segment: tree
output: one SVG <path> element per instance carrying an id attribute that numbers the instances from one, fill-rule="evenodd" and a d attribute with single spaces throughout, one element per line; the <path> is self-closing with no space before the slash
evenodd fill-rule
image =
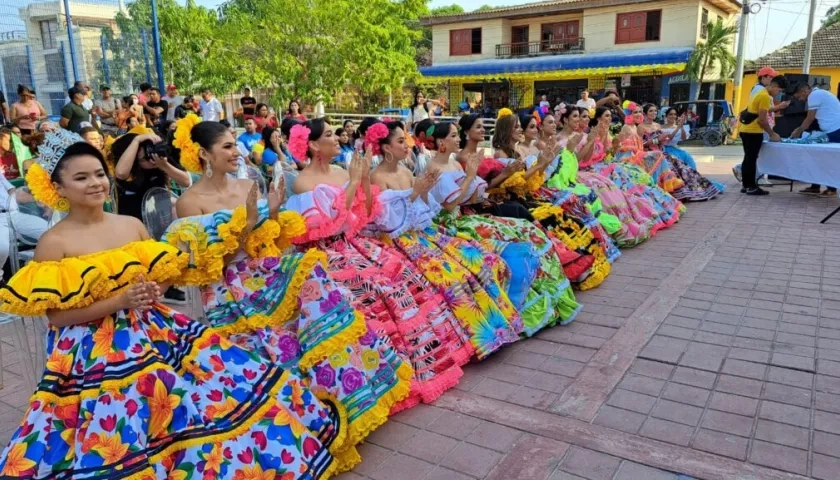
<path id="1" fill-rule="evenodd" d="M 506 8 L 503 6 L 493 6 L 486 4 L 483 5 L 474 10 L 474 12 L 482 12 L 490 10 L 492 10 L 500 8 Z"/>
<path id="2" fill-rule="evenodd" d="M 720 79 L 725 79 L 730 77 L 734 71 L 736 63 L 736 59 L 732 52 L 732 44 L 738 27 L 724 24 L 722 20 L 710 22 L 707 27 L 707 37 L 705 41 L 698 42 L 686 65 L 686 74 L 694 81 L 702 83 L 707 73 L 716 68 Z M 695 93 L 695 101 L 699 98 L 699 87 Z"/>
<path id="3" fill-rule="evenodd" d="M 238 81 L 272 86 L 278 101 L 298 98 L 311 103 L 321 100 L 328 102 L 352 80 L 366 93 L 398 88 L 416 75 L 413 44 L 420 36 L 419 30 L 409 25 L 423 5 L 422 0 L 367 0 L 361 3 L 350 0 L 307 0 L 300 2 L 289 2 L 285 0 L 230 0 L 219 9 L 222 18 L 217 37 L 224 38 L 225 58 L 212 62 L 223 77 L 232 72 L 240 72 Z"/>
<path id="4" fill-rule="evenodd" d="M 832 7 L 826 12 L 826 16 L 823 20 L 820 29 L 825 28 L 840 22 L 840 4 Z"/>

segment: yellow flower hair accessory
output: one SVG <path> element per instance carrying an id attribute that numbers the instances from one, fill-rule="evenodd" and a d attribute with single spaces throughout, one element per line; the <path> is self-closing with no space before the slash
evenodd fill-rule
<path id="1" fill-rule="evenodd" d="M 191 131 L 194 126 L 201 122 L 200 118 L 194 114 L 189 114 L 176 122 L 176 128 L 172 145 L 180 150 L 180 163 L 188 172 L 199 174 L 203 172 L 199 155 L 200 146 L 191 140 Z"/>
<path id="2" fill-rule="evenodd" d="M 513 111 L 511 109 L 507 108 L 503 108 L 498 111 L 497 117 L 497 121 L 502 118 L 513 115 Z"/>
<path id="3" fill-rule="evenodd" d="M 34 163 L 29 169 L 25 177 L 26 184 L 35 199 L 39 202 L 54 209 L 63 211 L 67 211 L 66 200 L 63 203 L 60 196 L 54 187 L 49 173 L 38 163 Z"/>

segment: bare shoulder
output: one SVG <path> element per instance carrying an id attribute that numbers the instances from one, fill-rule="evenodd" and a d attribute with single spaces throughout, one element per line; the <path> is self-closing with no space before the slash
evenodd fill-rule
<path id="1" fill-rule="evenodd" d="M 33 260 L 38 261 L 58 261 L 64 258 L 66 250 L 65 243 L 66 239 L 71 237 L 62 234 L 62 232 L 70 229 L 61 228 L 60 223 L 45 232 L 40 238 L 37 244 L 34 255 Z"/>
<path id="2" fill-rule="evenodd" d="M 306 193 L 314 188 L 314 181 L 309 174 L 308 176 L 305 171 L 296 177 L 292 185 L 292 189 L 293 193 L 298 194 Z"/>
<path id="3" fill-rule="evenodd" d="M 175 205 L 176 209 L 176 213 L 179 218 L 189 217 L 190 216 L 201 215 L 202 211 L 200 207 L 199 196 L 191 187 L 185 191 L 177 200 Z"/>

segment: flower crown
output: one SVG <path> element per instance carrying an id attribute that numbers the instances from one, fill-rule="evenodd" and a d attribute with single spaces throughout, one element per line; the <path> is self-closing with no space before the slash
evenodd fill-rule
<path id="1" fill-rule="evenodd" d="M 69 210 L 68 201 L 59 195 L 52 181 L 51 176 L 60 160 L 71 145 L 84 141 L 82 137 L 77 134 L 64 129 L 60 129 L 54 132 L 47 133 L 42 144 L 38 148 L 38 156 L 35 162 L 29 169 L 25 177 L 26 183 L 35 199 L 41 203 L 56 210 L 63 211 Z"/>
<path id="2" fill-rule="evenodd" d="M 300 124 L 292 127 L 290 133 L 288 144 L 288 149 L 295 159 L 302 161 L 308 158 L 308 143 L 311 132 L 310 128 Z"/>
<path id="3" fill-rule="evenodd" d="M 177 121 L 172 146 L 180 150 L 180 163 L 188 172 L 199 174 L 203 172 L 199 155 L 200 147 L 191 137 L 191 132 L 194 126 L 202 121 L 197 115 L 191 113 Z"/>
<path id="4" fill-rule="evenodd" d="M 435 150 L 436 148 L 435 141 L 433 135 L 436 125 L 432 124 L 425 131 L 421 131 L 415 134 L 416 140 L 426 148 L 429 150 Z"/>
<path id="5" fill-rule="evenodd" d="M 380 141 L 388 137 L 389 133 L 388 127 L 383 123 L 377 123 L 368 128 L 365 137 L 365 142 L 367 149 L 368 147 L 373 155 L 381 155 L 381 150 Z"/>
<path id="6" fill-rule="evenodd" d="M 503 108 L 498 111 L 497 116 L 497 121 L 502 118 L 513 115 L 513 111 L 511 109 L 507 108 Z"/>

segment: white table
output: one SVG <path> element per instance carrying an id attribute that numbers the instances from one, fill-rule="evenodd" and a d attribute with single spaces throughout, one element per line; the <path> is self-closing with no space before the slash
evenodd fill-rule
<path id="1" fill-rule="evenodd" d="M 840 187 L 840 144 L 835 143 L 821 144 L 790 144 L 771 142 L 765 142 L 761 149 L 758 160 L 758 169 L 764 174 L 773 175 L 808 183 Z M 840 210 L 840 206 L 821 221 L 823 224 Z"/>

